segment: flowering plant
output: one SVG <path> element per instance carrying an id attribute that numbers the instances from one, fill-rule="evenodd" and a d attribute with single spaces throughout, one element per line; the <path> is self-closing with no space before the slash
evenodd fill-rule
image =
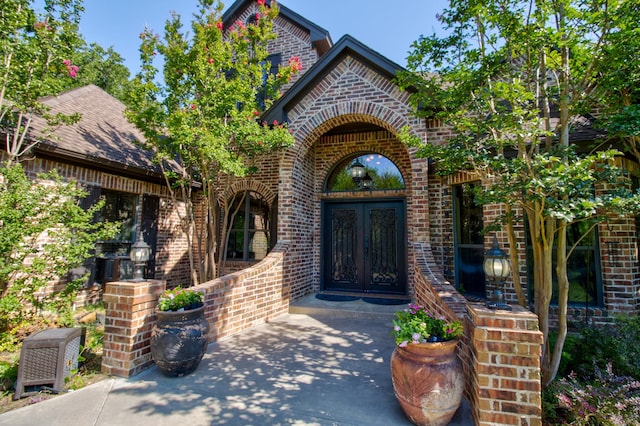
<path id="1" fill-rule="evenodd" d="M 158 307 L 160 311 L 179 311 L 195 309 L 201 306 L 203 294 L 194 290 L 183 289 L 179 286 L 176 288 L 164 291 L 159 299 Z"/>
<path id="2" fill-rule="evenodd" d="M 443 317 L 437 317 L 421 306 L 413 304 L 409 304 L 408 308 L 397 312 L 393 321 L 394 328 L 392 333 L 398 346 L 404 347 L 411 343 L 439 342 L 452 340 L 462 335 L 463 331 L 462 324 L 460 320 L 449 321 Z"/>

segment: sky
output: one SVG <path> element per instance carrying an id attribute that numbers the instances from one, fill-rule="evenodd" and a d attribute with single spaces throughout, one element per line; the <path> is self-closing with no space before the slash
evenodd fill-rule
<path id="1" fill-rule="evenodd" d="M 421 34 L 428 35 L 441 29 L 435 17 L 448 4 L 448 0 L 345 0 L 280 0 L 281 4 L 328 31 L 334 44 L 344 35 L 349 34 L 375 51 L 402 66 L 406 66 L 406 59 L 412 42 L 418 39 Z M 85 11 L 82 18 L 80 29 L 87 43 L 96 42 L 104 48 L 113 47 L 124 59 L 124 63 L 134 75 L 139 69 L 138 53 L 139 41 L 138 36 L 145 27 L 151 28 L 154 32 L 162 34 L 165 22 L 174 11 L 180 14 L 187 29 L 193 13 L 197 10 L 197 0 L 84 0 Z M 225 10 L 234 2 L 224 0 Z"/>

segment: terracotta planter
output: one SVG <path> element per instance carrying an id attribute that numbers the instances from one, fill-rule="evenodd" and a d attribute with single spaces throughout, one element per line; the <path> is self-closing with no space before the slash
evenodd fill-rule
<path id="1" fill-rule="evenodd" d="M 180 312 L 168 311 L 157 311 L 157 320 L 152 331 L 151 342 L 151 352 L 153 360 L 161 371 L 168 376 L 175 377 L 189 374 L 196 370 L 206 350 L 208 341 L 207 336 L 210 327 L 204 316 L 204 305 L 195 309 Z"/>
<path id="2" fill-rule="evenodd" d="M 464 385 L 463 380 L 462 365 L 455 351 L 458 340 L 444 342 L 417 344 L 409 344 L 404 348 L 396 347 L 391 358 L 391 366 L 392 380 L 395 394 L 403 410 L 412 423 L 422 426 L 434 426 L 447 425 L 455 414 L 461 402 Z"/>

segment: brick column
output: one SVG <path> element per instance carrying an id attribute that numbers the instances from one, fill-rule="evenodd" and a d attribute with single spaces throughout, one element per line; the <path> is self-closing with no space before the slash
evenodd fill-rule
<path id="1" fill-rule="evenodd" d="M 504 425 L 541 426 L 541 376 L 540 369 L 542 334 L 539 329 L 537 316 L 519 306 L 513 306 L 513 311 L 491 310 L 480 304 L 468 304 L 468 324 L 472 339 L 470 350 L 470 367 L 466 371 L 469 380 L 471 405 L 476 425 Z"/>
<path id="2" fill-rule="evenodd" d="M 153 280 L 138 282 L 113 282 L 107 283 L 103 298 L 105 306 L 105 326 L 102 363 L 101 368 L 103 373 L 124 377 L 129 377 L 137 374 L 152 364 L 149 342 L 153 325 L 155 321 L 155 308 L 159 297 L 166 286 L 166 281 Z"/>

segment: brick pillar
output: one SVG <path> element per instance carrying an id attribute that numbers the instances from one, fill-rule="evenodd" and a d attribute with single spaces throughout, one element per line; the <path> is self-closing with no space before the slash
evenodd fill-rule
<path id="1" fill-rule="evenodd" d="M 539 329 L 537 316 L 519 306 L 513 306 L 513 311 L 491 310 L 480 304 L 468 304 L 470 330 L 472 338 L 470 353 L 471 368 L 466 371 L 470 375 L 470 403 L 476 425 L 504 425 L 541 426 L 541 378 L 540 365 L 543 337 Z"/>
<path id="2" fill-rule="evenodd" d="M 102 363 L 101 368 L 103 373 L 124 377 L 130 377 L 149 367 L 152 363 L 151 355 L 149 346 L 152 328 L 155 321 L 155 308 L 159 297 L 166 286 L 166 281 L 153 280 L 138 282 L 113 282 L 107 283 L 103 299 L 105 306 L 105 326 Z"/>

